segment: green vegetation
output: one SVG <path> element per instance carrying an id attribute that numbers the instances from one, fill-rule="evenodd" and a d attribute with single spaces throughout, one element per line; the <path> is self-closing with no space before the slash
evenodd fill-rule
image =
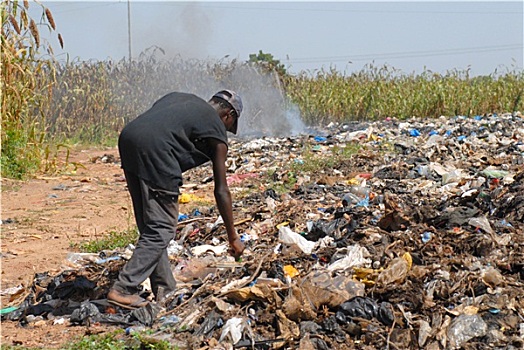
<path id="1" fill-rule="evenodd" d="M 39 168 L 41 161 L 41 151 L 45 138 L 45 127 L 43 117 L 40 113 L 41 109 L 51 98 L 49 88 L 54 76 L 54 65 L 52 60 L 43 60 L 37 59 L 37 52 L 41 49 L 45 49 L 46 45 L 41 43 L 39 29 L 34 19 L 30 18 L 28 14 L 29 2 L 7 1 L 3 0 L 0 6 L 0 15 L 2 19 L 0 67 L 1 77 L 1 103 L 0 110 L 2 117 L 2 128 L 1 132 L 2 144 L 1 160 L 3 177 L 20 178 L 26 173 L 35 171 Z M 52 30 L 56 29 L 51 12 L 42 6 L 43 25 Z"/>
<path id="2" fill-rule="evenodd" d="M 122 350 L 127 349 L 125 343 L 121 338 L 123 334 L 123 330 L 119 330 L 111 333 L 107 333 L 100 335 L 92 335 L 85 337 L 78 341 L 73 343 L 66 348 L 68 350 Z"/>
<path id="3" fill-rule="evenodd" d="M 133 333 L 131 337 L 128 337 L 123 334 L 123 330 L 118 330 L 114 332 L 97 335 L 93 335 L 85 337 L 78 341 L 73 343 L 64 349 L 67 350 L 134 350 L 175 350 L 179 347 L 173 347 L 166 341 L 161 341 L 148 337 L 147 331 Z"/>
<path id="4" fill-rule="evenodd" d="M 79 245 L 78 247 L 81 251 L 91 253 L 97 253 L 104 250 L 112 250 L 118 248 L 123 248 L 131 243 L 135 243 L 138 238 L 138 231 L 136 227 L 135 228 L 126 230 L 121 232 L 113 231 L 103 237 L 103 238 L 86 242 Z"/>
<path id="5" fill-rule="evenodd" d="M 59 349 L 68 350 L 177 350 L 179 347 L 171 345 L 168 341 L 155 339 L 148 334 L 149 330 L 140 331 L 133 333 L 129 336 L 124 334 L 124 330 L 118 328 L 118 330 L 102 334 L 85 336 L 69 344 L 65 344 Z M 32 350 L 38 348 L 29 348 L 21 346 L 2 346 L 2 349 L 11 350 Z"/>
<path id="6" fill-rule="evenodd" d="M 268 71 L 276 71 L 279 76 L 283 77 L 287 75 L 287 72 L 285 67 L 279 60 L 275 59 L 273 55 L 268 53 L 264 53 L 260 49 L 258 54 L 249 54 L 249 62 L 253 63 L 258 66 Z"/>
<path id="7" fill-rule="evenodd" d="M 292 171 L 298 173 L 304 172 L 311 173 L 319 173 L 325 171 L 331 171 L 336 168 L 347 159 L 358 152 L 359 148 L 358 144 L 347 143 L 345 147 L 337 146 L 330 147 L 327 151 L 322 149 L 320 146 L 317 147 L 309 145 L 304 146 L 304 149 L 301 156 L 301 161 L 296 162 L 291 165 Z"/>
<path id="8" fill-rule="evenodd" d="M 299 107 L 304 121 L 308 123 L 355 120 L 374 120 L 390 117 L 405 119 L 413 117 L 432 117 L 461 115 L 472 116 L 493 113 L 515 112 L 523 109 L 524 73 L 520 71 L 508 71 L 503 74 L 494 73 L 489 76 L 469 77 L 469 71 L 449 71 L 443 75 L 427 71 L 419 75 L 404 74 L 389 66 L 379 67 L 369 65 L 361 71 L 347 76 L 334 70 L 330 71 L 320 70 L 313 76 L 303 73 L 296 76 L 287 76 L 283 79 L 286 92 L 291 101 Z"/>

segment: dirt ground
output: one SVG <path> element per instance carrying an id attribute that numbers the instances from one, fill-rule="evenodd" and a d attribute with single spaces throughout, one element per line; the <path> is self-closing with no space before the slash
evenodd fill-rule
<path id="1" fill-rule="evenodd" d="M 1 218 L 1 291 L 22 285 L 30 286 L 35 273 L 48 272 L 53 275 L 59 273 L 67 264 L 67 253 L 77 251 L 76 244 L 100 238 L 112 231 L 122 231 L 132 227 L 134 223 L 130 199 L 119 162 L 117 148 L 99 150 L 73 150 L 69 158 L 70 165 L 64 173 L 54 176 L 40 176 L 28 181 L 17 181 L 2 179 Z M 22 328 L 15 322 L 6 321 L 1 323 L 1 344 L 41 348 L 58 348 L 77 337 L 111 329 L 105 325 L 98 328 L 71 327 L 64 325 L 55 325 L 51 319 L 32 323 L 26 328 Z M 2 309 L 10 304 L 8 296 L 2 295 Z"/>

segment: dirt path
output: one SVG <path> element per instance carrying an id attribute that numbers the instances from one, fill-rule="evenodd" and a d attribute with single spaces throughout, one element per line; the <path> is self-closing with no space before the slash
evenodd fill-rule
<path id="1" fill-rule="evenodd" d="M 35 273 L 48 272 L 52 274 L 58 273 L 67 261 L 67 253 L 76 251 L 75 244 L 100 238 L 112 231 L 123 231 L 133 226 L 134 220 L 132 215 L 131 204 L 120 165 L 116 148 L 101 150 L 83 150 L 73 151 L 69 159 L 71 163 L 77 164 L 76 172 L 72 166 L 67 173 L 55 176 L 41 176 L 25 182 L 2 179 L 1 226 L 1 290 L 22 285 L 29 286 Z M 26 347 L 58 347 L 72 337 L 85 334 L 86 330 L 81 327 L 70 327 L 55 325 L 50 320 L 32 324 L 27 328 L 21 328 L 14 322 L 3 322 L 1 326 L 1 344 L 10 345 L 22 345 Z M 9 305 L 9 298 L 2 294 L 2 307 Z"/>

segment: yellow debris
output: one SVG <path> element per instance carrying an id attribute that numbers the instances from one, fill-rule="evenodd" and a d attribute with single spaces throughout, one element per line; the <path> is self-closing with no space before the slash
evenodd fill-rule
<path id="1" fill-rule="evenodd" d="M 411 256 L 409 252 L 407 252 L 403 254 L 402 259 L 403 259 L 407 262 L 408 266 L 408 270 L 410 270 L 412 266 L 413 261 Z"/>
<path id="2" fill-rule="evenodd" d="M 283 268 L 285 274 L 292 278 L 293 278 L 299 275 L 299 272 L 294 266 L 290 265 L 285 265 Z"/>

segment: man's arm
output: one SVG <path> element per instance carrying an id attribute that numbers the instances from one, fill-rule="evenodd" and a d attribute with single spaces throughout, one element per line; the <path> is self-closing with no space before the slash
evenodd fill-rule
<path id="1" fill-rule="evenodd" d="M 227 152 L 228 148 L 226 144 L 216 139 L 209 139 L 208 144 L 212 151 L 211 158 L 213 166 L 214 188 L 214 194 L 220 215 L 223 219 L 232 253 L 235 258 L 239 258 L 242 254 L 245 247 L 237 233 L 234 227 L 232 208 L 232 200 L 226 177 L 226 166 Z"/>

